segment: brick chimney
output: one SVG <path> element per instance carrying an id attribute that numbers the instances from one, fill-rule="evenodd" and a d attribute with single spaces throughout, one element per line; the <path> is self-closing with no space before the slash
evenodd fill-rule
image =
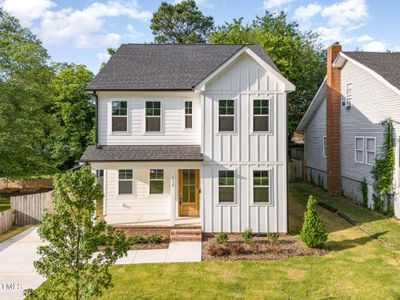
<path id="1" fill-rule="evenodd" d="M 343 47 L 337 42 L 327 49 L 327 87 L 326 110 L 326 125 L 327 147 L 327 186 L 329 195 L 334 196 L 341 196 L 341 171 L 340 148 L 340 122 L 341 100 L 341 95 L 340 70 L 333 67 L 333 63 Z"/>

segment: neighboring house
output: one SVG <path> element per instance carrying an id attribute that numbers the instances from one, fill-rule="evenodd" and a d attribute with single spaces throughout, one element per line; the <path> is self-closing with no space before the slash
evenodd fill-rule
<path id="1" fill-rule="evenodd" d="M 394 178 L 395 193 L 394 208 L 396 216 L 400 216 L 399 181 L 400 91 L 400 53 L 352 52 L 342 52 L 340 44 L 335 44 L 328 49 L 327 76 L 313 100 L 297 129 L 305 133 L 305 156 L 308 178 L 312 177 L 315 183 L 323 184 L 333 196 L 343 194 L 362 202 L 362 196 L 360 188 L 361 182 L 365 179 L 368 185 L 368 191 L 369 205 L 372 206 L 373 180 L 371 172 L 382 146 L 384 129 L 382 122 L 389 118 L 393 120 L 396 138 L 396 158 Z"/>
<path id="2" fill-rule="evenodd" d="M 257 45 L 187 45 L 125 44 L 120 47 L 86 88 L 97 96 L 97 145 L 88 146 L 81 159 L 102 175 L 105 219 L 111 224 L 158 225 L 178 226 L 182 224 L 200 224 L 204 232 L 240 232 L 248 228 L 258 232 L 287 232 L 287 94 L 296 88 L 283 77 L 278 69 L 261 47 Z"/>

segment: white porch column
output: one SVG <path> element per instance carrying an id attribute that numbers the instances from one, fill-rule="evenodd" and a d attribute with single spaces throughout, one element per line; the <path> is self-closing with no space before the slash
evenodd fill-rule
<path id="1" fill-rule="evenodd" d="M 171 178 L 170 182 L 171 186 L 170 192 L 171 198 L 170 196 L 171 201 L 170 205 L 171 209 L 171 215 L 170 219 L 171 219 L 172 226 L 175 226 L 176 212 L 176 202 L 177 180 L 177 172 L 175 168 L 172 168 L 168 170 L 171 174 Z"/>

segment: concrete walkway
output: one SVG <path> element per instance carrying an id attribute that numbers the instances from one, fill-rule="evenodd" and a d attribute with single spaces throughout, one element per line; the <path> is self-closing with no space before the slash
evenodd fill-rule
<path id="1" fill-rule="evenodd" d="M 23 299 L 23 290 L 30 288 L 36 289 L 45 279 L 37 273 L 33 265 L 34 261 L 40 259 L 36 252 L 38 247 L 42 244 L 37 232 L 37 228 L 33 227 L 1 243 L 0 244 L 0 299 Z M 201 261 L 201 242 L 171 242 L 168 249 L 146 250 L 132 250 L 128 251 L 128 255 L 118 260 L 116 264 L 162 263 L 167 262 L 197 262 Z"/>

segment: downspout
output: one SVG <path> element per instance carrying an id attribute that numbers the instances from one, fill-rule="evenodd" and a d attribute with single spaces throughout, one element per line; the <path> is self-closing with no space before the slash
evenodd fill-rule
<path id="1" fill-rule="evenodd" d="M 93 95 L 95 96 L 95 145 L 97 149 L 101 148 L 98 142 L 98 94 L 97 96 L 96 91 L 93 91 Z"/>

